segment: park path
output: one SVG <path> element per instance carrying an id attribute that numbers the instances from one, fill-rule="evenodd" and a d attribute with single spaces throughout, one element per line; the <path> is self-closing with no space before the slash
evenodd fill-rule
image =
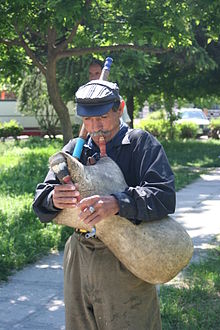
<path id="1" fill-rule="evenodd" d="M 63 252 L 56 254 L 51 254 L 45 257 L 34 264 L 27 267 L 10 277 L 8 283 L 2 283 L 0 286 L 0 330 L 24 329 L 39 330 L 60 330 L 65 329 L 63 294 L 63 271 L 62 266 Z M 215 170 L 205 175 L 177 193 L 177 206 L 174 218 L 183 225 L 193 240 L 194 248 L 194 254 L 191 262 L 197 262 L 205 257 L 206 251 L 216 245 L 213 241 L 214 236 L 220 233 L 220 217 L 219 213 L 220 203 L 220 168 L 216 168 Z"/>

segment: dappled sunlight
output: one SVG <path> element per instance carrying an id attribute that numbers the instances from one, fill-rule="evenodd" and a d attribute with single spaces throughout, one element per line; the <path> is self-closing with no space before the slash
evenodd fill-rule
<path id="1" fill-rule="evenodd" d="M 48 310 L 52 312 L 55 312 L 59 309 L 64 307 L 64 301 L 62 300 L 57 299 L 53 299 L 47 307 Z"/>
<path id="2" fill-rule="evenodd" d="M 63 267 L 59 264 L 53 265 L 47 264 L 44 264 L 40 265 L 36 265 L 36 268 L 43 269 L 49 269 L 47 268 L 54 269 L 62 269 Z"/>
<path id="3" fill-rule="evenodd" d="M 26 302 L 30 301 L 30 298 L 24 295 L 19 296 L 16 300 L 14 299 L 10 299 L 10 304 L 15 304 L 19 302 Z"/>
<path id="4" fill-rule="evenodd" d="M 173 218 L 181 224 L 185 228 L 192 239 L 194 247 L 194 253 L 191 262 L 198 262 L 206 255 L 208 250 L 215 248 L 216 245 L 213 240 L 220 231 L 219 211 L 220 199 L 220 168 L 217 168 L 213 171 L 202 175 L 200 179 L 189 185 L 177 193 L 177 207 Z"/>

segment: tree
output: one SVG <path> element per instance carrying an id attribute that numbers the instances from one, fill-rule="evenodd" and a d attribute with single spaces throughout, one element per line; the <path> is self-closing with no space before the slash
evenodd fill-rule
<path id="1" fill-rule="evenodd" d="M 57 79 L 57 64 L 61 59 L 89 54 L 110 52 L 131 49 L 141 50 L 149 54 L 157 54 L 168 50 L 179 43 L 185 44 L 189 43 L 191 34 L 186 17 L 189 9 L 185 1 L 181 4 L 171 1 L 153 0 L 147 3 L 143 0 L 136 1 L 130 0 L 125 2 L 116 0 L 107 1 L 101 0 L 77 0 L 73 1 L 69 0 L 37 1 L 27 0 L 7 0 L 0 3 L 0 11 L 1 19 L 0 24 L 1 34 L 0 43 L 5 55 L 2 61 L 4 72 L 6 71 L 6 62 L 11 56 L 10 51 L 22 67 L 28 64 L 37 66 L 46 79 L 49 97 L 56 111 L 60 121 L 65 143 L 72 137 L 72 130 L 68 110 L 61 96 Z"/>
<path id="2" fill-rule="evenodd" d="M 55 111 L 53 107 L 50 102 L 48 95 L 46 82 L 45 78 L 40 71 L 36 68 L 32 73 L 25 77 L 19 90 L 18 99 L 18 108 L 21 113 L 25 114 L 34 115 L 38 122 L 38 123 L 44 133 L 45 132 L 51 138 L 55 136 L 58 132 L 59 120 Z"/>
<path id="3" fill-rule="evenodd" d="M 158 56 L 158 64 L 152 68 L 148 86 L 152 91 L 155 90 L 159 94 L 163 93 L 173 99 L 180 98 L 185 98 L 192 102 L 197 97 L 202 97 L 205 95 L 210 95 L 215 96 L 219 95 L 220 87 L 220 77 L 219 73 L 220 59 L 220 43 L 219 39 L 220 33 L 220 5 L 219 1 L 210 1 L 196 0 L 188 3 L 191 9 L 191 15 L 189 23 L 191 25 L 192 41 L 191 45 L 184 47 L 181 46 L 166 54 L 162 54 Z"/>
<path id="4" fill-rule="evenodd" d="M 155 56 L 150 56 L 146 53 L 129 50 L 120 52 L 120 54 L 114 55 L 114 60 L 111 71 L 111 77 L 113 77 L 114 81 L 117 81 L 120 87 L 120 93 L 126 100 L 126 102 L 128 113 L 131 119 L 131 126 L 133 126 L 133 121 L 135 102 L 141 107 L 146 99 L 145 89 L 151 69 L 156 61 Z"/>
<path id="5" fill-rule="evenodd" d="M 173 109 L 175 100 L 186 100 L 192 103 L 198 102 L 198 100 L 205 97 L 214 98 L 218 97 L 220 92 L 220 43 L 219 39 L 220 31 L 220 5 L 219 1 L 191 1 L 191 19 L 190 17 L 191 32 L 193 33 L 192 42 L 190 46 L 179 47 L 166 54 L 161 54 L 157 56 L 158 62 L 151 69 L 146 90 L 147 95 L 157 95 L 159 99 L 163 98 L 163 103 L 166 109 L 170 122 L 171 138 L 173 134 L 172 128 L 173 122 L 176 118 Z"/>

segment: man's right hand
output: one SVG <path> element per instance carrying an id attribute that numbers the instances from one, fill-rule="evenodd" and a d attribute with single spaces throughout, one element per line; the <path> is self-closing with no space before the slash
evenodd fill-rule
<path id="1" fill-rule="evenodd" d="M 79 201 L 80 199 L 80 194 L 78 190 L 78 186 L 77 184 L 69 183 L 68 184 L 56 185 L 54 188 L 52 197 L 54 206 L 57 208 L 61 209 L 68 208 L 74 208 Z"/>

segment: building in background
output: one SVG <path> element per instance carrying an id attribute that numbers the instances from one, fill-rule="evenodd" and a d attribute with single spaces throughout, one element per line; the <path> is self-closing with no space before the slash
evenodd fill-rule
<path id="1" fill-rule="evenodd" d="M 24 129 L 22 133 L 22 135 L 33 136 L 43 136 L 44 134 L 41 129 L 35 117 L 34 116 L 21 114 L 17 109 L 17 105 L 16 96 L 14 93 L 5 91 L 1 91 L 0 94 L 0 123 L 9 122 L 10 120 L 14 120 L 20 124 Z M 76 115 L 76 111 L 74 102 L 70 101 L 67 104 L 68 110 L 69 108 L 70 118 L 72 123 L 80 125 L 82 122 L 81 118 Z"/>

